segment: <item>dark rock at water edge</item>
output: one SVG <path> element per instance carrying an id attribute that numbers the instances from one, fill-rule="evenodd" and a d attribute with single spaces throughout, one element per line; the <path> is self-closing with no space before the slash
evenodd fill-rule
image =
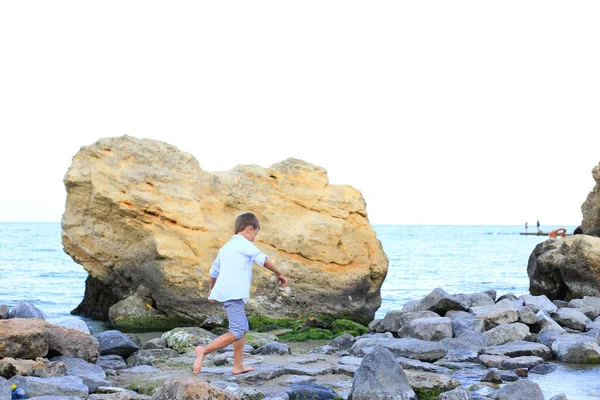
<path id="1" fill-rule="evenodd" d="M 45 320 L 46 316 L 45 313 L 40 310 L 27 301 L 19 301 L 15 307 L 9 312 L 9 318 L 39 318 Z"/>
<path id="2" fill-rule="evenodd" d="M 127 358 L 140 348 L 130 339 L 118 330 L 109 330 L 93 336 L 98 340 L 100 347 L 100 355 L 104 355 L 115 354 Z"/>
<path id="3" fill-rule="evenodd" d="M 538 384 L 526 379 L 524 379 L 506 385 L 493 394 L 492 397 L 497 400 L 546 400 Z"/>
<path id="4" fill-rule="evenodd" d="M 322 385 L 310 383 L 303 384 L 293 384 L 288 388 L 287 394 L 290 399 L 305 400 L 332 400 L 338 396 L 336 392 L 329 388 Z"/>

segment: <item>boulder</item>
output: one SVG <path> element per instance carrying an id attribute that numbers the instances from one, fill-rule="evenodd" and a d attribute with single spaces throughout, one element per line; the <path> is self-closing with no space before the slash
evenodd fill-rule
<path id="1" fill-rule="evenodd" d="M 539 311 L 536 315 L 538 319 L 536 326 L 540 331 L 544 329 L 549 330 L 560 332 L 564 332 L 564 329 L 545 311 Z"/>
<path id="2" fill-rule="evenodd" d="M 36 360 L 18 359 L 7 357 L 0 360 L 0 376 L 8 379 L 16 375 L 42 377 L 40 378 L 65 376 L 67 371 L 67 367 L 65 363 L 61 362 L 51 362 L 43 358 L 37 358 Z"/>
<path id="3" fill-rule="evenodd" d="M 574 299 L 568 302 L 568 307 L 580 309 L 587 317 L 591 319 L 597 319 L 600 315 L 600 297 L 585 296 L 581 299 Z"/>
<path id="4" fill-rule="evenodd" d="M 485 354 L 483 354 L 479 356 L 480 363 L 481 362 L 489 368 L 498 368 L 503 361 L 505 360 L 509 360 L 511 358 L 507 356 L 501 356 Z"/>
<path id="5" fill-rule="evenodd" d="M 460 386 L 460 382 L 458 380 L 444 374 L 407 370 L 405 372 L 410 385 L 418 397 L 419 399 L 436 398 L 442 393 L 456 388 Z"/>
<path id="6" fill-rule="evenodd" d="M 282 355 L 291 354 L 291 351 L 288 345 L 274 341 L 269 343 L 268 343 L 261 347 L 257 349 L 253 352 L 254 354 L 269 355 L 275 354 Z"/>
<path id="7" fill-rule="evenodd" d="M 142 347 L 142 349 L 158 349 L 164 348 L 168 347 L 166 341 L 161 338 L 155 338 L 148 340 Z"/>
<path id="8" fill-rule="evenodd" d="M 556 371 L 558 368 L 557 366 L 551 363 L 545 363 L 547 362 L 540 364 L 539 364 L 530 369 L 530 373 L 545 375 L 552 372 Z"/>
<path id="9" fill-rule="evenodd" d="M 552 352 L 559 361 L 567 363 L 580 364 L 600 364 L 600 346 L 598 343 L 598 338 L 593 336 L 570 334 L 566 334 L 558 337 L 552 344 Z"/>
<path id="10" fill-rule="evenodd" d="M 510 300 L 504 299 L 493 305 L 476 307 L 471 307 L 469 311 L 475 315 L 478 318 L 484 321 L 486 329 L 486 331 L 498 325 L 517 322 L 519 317 L 518 310 L 518 306 Z"/>
<path id="11" fill-rule="evenodd" d="M 543 363 L 545 361 L 541 357 L 531 356 L 521 356 L 523 357 L 518 357 L 502 360 L 499 366 L 503 369 L 508 370 L 514 370 L 523 368 L 530 369 L 538 365 Z"/>
<path id="12" fill-rule="evenodd" d="M 348 396 L 348 400 L 417 400 L 417 397 L 411 386 L 403 369 L 396 361 L 391 352 L 381 346 L 376 346 L 369 354 L 365 356 L 360 366 L 355 372 L 352 388 Z"/>
<path id="13" fill-rule="evenodd" d="M 396 360 L 400 365 L 404 369 L 438 373 L 445 374 L 450 374 L 451 370 L 447 368 L 442 367 L 426 362 L 411 359 L 403 357 L 397 357 Z M 360 357 L 356 359 L 361 360 Z"/>
<path id="14" fill-rule="evenodd" d="M 526 324 L 518 323 L 502 324 L 497 326 L 483 333 L 487 339 L 487 344 L 490 346 L 496 346 L 511 342 L 524 340 L 529 333 L 529 328 Z"/>
<path id="15" fill-rule="evenodd" d="M 9 317 L 9 308 L 8 306 L 3 304 L 4 305 L 0 305 L 0 319 L 8 319 Z"/>
<path id="16" fill-rule="evenodd" d="M 530 325 L 537 323 L 538 319 L 535 313 L 528 307 L 523 305 L 518 307 L 518 314 L 519 316 L 518 321 L 525 324 Z"/>
<path id="17" fill-rule="evenodd" d="M 214 387 L 207 382 L 203 380 L 192 377 L 177 377 L 166 380 L 164 384 L 157 388 L 152 396 L 152 400 L 187 400 L 191 399 L 198 400 L 211 400 L 215 399 L 228 400 L 240 400 L 239 397 L 225 390 Z"/>
<path id="18" fill-rule="evenodd" d="M 9 313 L 9 318 L 34 318 L 45 319 L 46 317 L 45 313 L 40 310 L 30 303 L 26 301 L 19 301 L 13 309 Z"/>
<path id="19" fill-rule="evenodd" d="M 447 311 L 456 310 L 466 311 L 469 307 L 466 307 L 457 299 L 440 288 L 436 288 L 419 302 L 416 311 L 431 311 L 443 316 Z"/>
<path id="20" fill-rule="evenodd" d="M 513 357 L 528 356 L 537 356 L 543 358 L 544 360 L 548 360 L 552 358 L 552 351 L 546 346 L 544 344 L 521 341 L 510 342 L 503 345 L 483 348 L 483 352 L 487 354 Z"/>
<path id="21" fill-rule="evenodd" d="M 47 396 L 76 396 L 85 399 L 88 397 L 89 391 L 88 387 L 84 384 L 81 378 L 75 376 L 71 376 L 44 378 L 32 377 L 15 376 L 8 381 L 12 384 L 16 384 L 19 388 L 23 388 L 27 394 L 28 398 Z"/>
<path id="22" fill-rule="evenodd" d="M 559 331 L 550 329 L 542 329 L 538 334 L 536 340 L 538 342 L 548 347 L 551 347 L 553 342 L 561 335 L 565 333 L 564 330 Z"/>
<path id="23" fill-rule="evenodd" d="M 528 307 L 532 312 L 537 313 L 540 311 L 545 311 L 549 313 L 557 312 L 557 306 L 544 295 L 535 296 L 527 294 L 519 297 L 524 302 L 524 306 Z"/>
<path id="24" fill-rule="evenodd" d="M 592 169 L 592 176 L 596 183 L 592 190 L 588 195 L 584 203 L 582 204 L 581 209 L 583 217 L 581 225 L 582 232 L 587 235 L 600 236 L 600 163 Z"/>
<path id="25" fill-rule="evenodd" d="M 488 291 L 484 292 L 474 293 L 470 295 L 470 304 L 468 308 L 471 307 L 482 306 L 486 306 L 495 304 L 495 299 L 496 295 L 495 291 Z"/>
<path id="26" fill-rule="evenodd" d="M 436 318 L 421 318 L 410 321 L 408 324 L 403 326 L 398 332 L 398 337 L 409 337 L 427 341 L 439 341 L 445 338 L 451 338 L 453 334 L 452 327 L 452 322 L 450 318 L 442 317 L 438 317 Z"/>
<path id="27" fill-rule="evenodd" d="M 117 355 L 108 355 L 104 356 L 99 356 L 97 362 L 98 365 L 104 369 L 109 369 L 116 370 L 123 369 L 127 367 L 125 360 L 121 356 Z"/>
<path id="28" fill-rule="evenodd" d="M 336 392 L 332 390 L 332 389 L 322 385 L 311 383 L 295 383 L 288 388 L 287 393 L 289 399 L 306 400 L 332 400 L 338 397 Z"/>
<path id="29" fill-rule="evenodd" d="M 89 363 L 84 360 L 77 358 L 65 356 L 60 356 L 52 359 L 51 361 L 64 363 L 67 368 L 66 374 L 68 375 L 80 377 L 91 393 L 95 392 L 99 386 L 110 386 L 110 382 L 105 379 L 106 375 L 103 369 L 98 365 Z"/>
<path id="30" fill-rule="evenodd" d="M 396 339 L 378 338 L 366 338 L 362 339 L 358 339 L 349 352 L 356 356 L 363 357 L 372 351 L 375 346 L 381 346 L 389 350 L 397 357 L 405 357 L 422 361 L 435 361 L 445 356 L 447 352 L 446 348 L 441 344 L 437 342 L 432 342 L 409 338 Z"/>
<path id="31" fill-rule="evenodd" d="M 586 330 L 586 326 L 591 320 L 582 312 L 578 309 L 572 308 L 561 308 L 556 312 L 552 314 L 552 317 L 560 326 L 569 328 L 583 332 Z"/>
<path id="32" fill-rule="evenodd" d="M 541 389 L 538 384 L 526 379 L 508 384 L 492 394 L 492 398 L 496 400 L 546 400 Z"/>
<path id="33" fill-rule="evenodd" d="M 344 333 L 331 341 L 329 344 L 330 346 L 338 351 L 349 351 L 352 347 L 356 341 L 356 338 L 350 334 Z"/>
<path id="34" fill-rule="evenodd" d="M 95 363 L 99 354 L 99 343 L 93 336 L 77 329 L 66 328 L 66 327 L 49 324 L 46 329 L 46 334 L 48 339 L 49 353 L 67 356 L 71 357 L 80 358 L 88 362 Z"/>
<path id="35" fill-rule="evenodd" d="M 458 387 L 450 391 L 442 393 L 439 396 L 439 400 L 470 400 L 472 399 L 471 394 L 468 390 L 462 387 Z"/>
<path id="36" fill-rule="evenodd" d="M 537 245 L 529 258 L 528 265 L 528 273 L 530 284 L 529 289 L 532 295 L 545 295 L 552 300 L 574 299 L 589 296 L 600 297 L 600 238 L 584 235 L 575 235 L 559 240 L 548 240 Z"/>
<path id="37" fill-rule="evenodd" d="M 190 348 L 194 348 L 197 346 L 203 346 L 214 340 L 217 336 L 201 328 L 195 327 L 185 327 L 181 328 L 176 328 L 164 333 L 161 337 L 167 344 L 168 347 L 178 352 L 182 353 Z"/>
<path id="38" fill-rule="evenodd" d="M 409 312 L 397 310 L 393 310 L 388 312 L 378 325 L 376 331 L 379 332 L 390 332 L 397 333 L 400 328 L 413 320 L 421 318 L 431 318 L 440 317 L 440 315 L 431 311 L 409 311 Z"/>
<path id="39" fill-rule="evenodd" d="M 208 316 L 225 314 L 219 305 L 208 302 L 209 269 L 220 247 L 230 239 L 235 217 L 245 211 L 255 212 L 264 226 L 257 243 L 286 274 L 294 290 L 279 290 L 270 271 L 256 267 L 247 312 L 275 317 L 294 317 L 311 314 L 350 318 L 365 324 L 372 320 L 381 303 L 380 288 L 387 273 L 388 259 L 367 218 L 366 203 L 359 191 L 349 186 L 330 185 L 326 170 L 298 159 L 288 159 L 265 169 L 255 165 L 240 165 L 229 171 L 212 173 L 202 170 L 194 157 L 164 142 L 125 136 L 116 138 L 105 138 L 80 150 L 75 156 L 64 180 L 67 193 L 66 208 L 62 220 L 62 239 L 65 251 L 89 273 L 84 299 L 75 312 L 111 319 L 113 323 L 125 326 L 171 326 L 200 325 Z M 136 296 L 135 307 L 119 308 L 119 303 Z M 329 283 L 325 285 L 314 285 L 315 280 Z"/>
<path id="40" fill-rule="evenodd" d="M 473 331 L 484 332 L 485 328 L 485 322 L 481 319 L 468 312 L 460 311 L 448 311 L 445 316 L 446 317 L 451 319 L 452 328 L 455 336 L 459 336 L 467 331 Z"/>
<path id="41" fill-rule="evenodd" d="M 121 332 L 117 330 L 107 330 L 94 336 L 98 341 L 100 348 L 100 355 L 118 355 L 125 358 L 128 357 L 136 351 L 139 350 L 139 346 Z"/>
<path id="42" fill-rule="evenodd" d="M 487 337 L 483 333 L 476 331 L 468 331 L 456 338 L 447 338 L 440 341 L 440 342 L 445 348 L 449 350 L 453 349 L 458 350 L 469 350 L 476 353 L 480 353 L 483 348 L 487 345 Z"/>
<path id="43" fill-rule="evenodd" d="M 278 340 L 276 336 L 272 334 L 268 333 L 254 332 L 247 332 L 245 339 L 245 343 L 251 346 L 255 349 L 259 348 L 267 344 Z"/>
<path id="44" fill-rule="evenodd" d="M 51 321 L 53 324 L 62 326 L 67 328 L 74 329 L 78 330 L 87 334 L 91 334 L 89 328 L 85 322 L 81 319 L 76 317 L 66 317 Z"/>
<path id="45" fill-rule="evenodd" d="M 142 365 L 154 365 L 157 363 L 163 363 L 172 358 L 176 358 L 181 355 L 176 351 L 168 348 L 163 348 L 161 349 L 151 349 L 139 350 L 137 351 L 127 358 L 127 367 L 132 367 Z"/>
<path id="46" fill-rule="evenodd" d="M 1 377 L 0 378 L 0 399 L 4 399 L 8 400 L 11 399 L 12 393 L 11 385 L 5 378 Z"/>
<path id="47" fill-rule="evenodd" d="M 480 380 L 482 382 L 487 382 L 499 384 L 502 383 L 502 374 L 503 372 L 496 368 L 490 368 L 482 377 Z"/>
<path id="48" fill-rule="evenodd" d="M 221 316 L 217 316 L 213 315 L 208 317 L 202 322 L 201 327 L 206 330 L 210 331 L 216 328 L 220 328 L 224 326 L 224 320 Z"/>

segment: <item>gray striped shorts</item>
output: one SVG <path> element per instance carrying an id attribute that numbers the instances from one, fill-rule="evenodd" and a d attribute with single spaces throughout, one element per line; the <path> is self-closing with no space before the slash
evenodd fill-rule
<path id="1" fill-rule="evenodd" d="M 239 299 L 237 300 L 228 300 L 222 303 L 226 311 L 229 324 L 229 330 L 239 341 L 249 329 L 249 324 L 245 312 L 245 304 L 243 300 Z"/>

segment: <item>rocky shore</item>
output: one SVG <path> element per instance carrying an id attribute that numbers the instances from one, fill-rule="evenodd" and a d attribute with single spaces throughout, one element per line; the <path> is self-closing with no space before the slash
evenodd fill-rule
<path id="1" fill-rule="evenodd" d="M 407 303 L 402 309 L 391 311 L 382 319 L 372 321 L 367 329 L 349 321 L 326 322 L 313 318 L 302 322 L 285 320 L 251 321 L 254 330 L 248 334 L 244 363 L 257 367 L 256 371 L 240 375 L 231 374 L 232 348 L 207 355 L 200 375 L 193 376 L 194 346 L 209 342 L 224 330 L 220 317 L 209 318 L 201 327 L 180 327 L 143 342 L 134 335 L 111 330 L 91 336 L 83 320 L 68 327 L 47 323 L 42 312 L 26 302 L 21 302 L 11 310 L 0 305 L 0 399 L 9 399 L 12 384 L 24 389 L 28 397 L 48 400 L 101 399 L 129 400 L 138 399 L 317 399 L 382 399 L 455 399 L 545 399 L 539 386 L 528 378 L 531 374 L 551 374 L 557 369 L 555 363 L 600 364 L 600 298 L 588 296 L 570 301 L 551 301 L 545 296 L 507 294 L 496 298 L 495 291 L 450 295 L 439 287 L 424 298 Z M 316 348 L 301 342 L 284 341 L 283 338 L 304 339 L 320 335 L 333 340 L 321 340 Z M 556 393 L 551 400 L 566 399 L 564 394 Z"/>

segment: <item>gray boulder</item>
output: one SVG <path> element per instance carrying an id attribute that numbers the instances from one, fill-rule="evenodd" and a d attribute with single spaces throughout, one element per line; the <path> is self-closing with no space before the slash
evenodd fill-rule
<path id="1" fill-rule="evenodd" d="M 130 339 L 118 330 L 108 330 L 93 336 L 98 340 L 100 355 L 105 355 L 114 354 L 122 356 L 124 358 L 128 357 L 140 348 Z"/>
<path id="2" fill-rule="evenodd" d="M 87 334 L 91 334 L 89 328 L 86 323 L 82 319 L 74 317 L 66 317 L 51 321 L 51 323 L 65 327 L 78 330 Z"/>
<path id="3" fill-rule="evenodd" d="M 600 297 L 585 296 L 581 299 L 574 299 L 569 302 L 568 307 L 580 309 L 587 317 L 593 320 L 600 316 Z"/>
<path id="4" fill-rule="evenodd" d="M 368 324 L 368 325 L 369 332 L 377 332 L 378 330 L 378 328 L 383 320 L 384 319 L 376 319 L 372 321 Z"/>
<path id="5" fill-rule="evenodd" d="M 513 370 L 523 368 L 530 369 L 538 365 L 543 363 L 545 361 L 541 357 L 531 356 L 524 356 L 520 357 L 511 358 L 504 360 L 500 363 L 500 368 L 507 370 Z"/>
<path id="6" fill-rule="evenodd" d="M 471 394 L 469 391 L 462 387 L 458 387 L 450 391 L 442 393 L 439 396 L 439 400 L 470 400 L 472 399 Z"/>
<path id="7" fill-rule="evenodd" d="M 550 400 L 568 400 L 567 396 L 563 393 L 556 395 L 550 398 Z"/>
<path id="8" fill-rule="evenodd" d="M 421 318 L 410 321 L 407 325 L 402 326 L 398 333 L 399 337 L 410 337 L 427 341 L 439 341 L 445 338 L 451 338 L 453 334 L 452 327 L 452 322 L 450 318 L 442 317 L 438 317 L 436 318 Z"/>
<path id="9" fill-rule="evenodd" d="M 166 361 L 171 358 L 176 358 L 180 356 L 180 354 L 174 350 L 167 348 L 160 349 L 143 349 L 137 351 L 127 358 L 127 367 L 133 367 L 141 365 L 150 365 L 154 366 L 155 364 L 167 362 Z"/>
<path id="10" fill-rule="evenodd" d="M 596 319 L 586 324 L 586 329 L 589 331 L 600 329 L 600 317 L 597 317 Z"/>
<path id="11" fill-rule="evenodd" d="M 492 394 L 491 398 L 498 400 L 545 400 L 543 393 L 538 384 L 526 379 L 524 379 L 508 384 Z"/>
<path id="12" fill-rule="evenodd" d="M 543 363 L 535 366 L 529 370 L 530 373 L 544 375 L 548 374 L 557 370 L 559 368 L 555 365 L 550 363 Z"/>
<path id="13" fill-rule="evenodd" d="M 9 312 L 9 318 L 35 318 L 46 319 L 45 313 L 40 310 L 27 301 L 19 301 L 15 307 Z"/>
<path id="14" fill-rule="evenodd" d="M 281 355 L 291 354 L 291 350 L 287 344 L 281 343 L 275 341 L 271 341 L 273 342 L 268 343 L 253 351 L 253 354 L 270 355 L 276 354 Z"/>
<path id="15" fill-rule="evenodd" d="M 306 383 L 304 384 L 292 384 L 288 390 L 287 394 L 290 399 L 305 400 L 331 400 L 338 397 L 336 392 L 329 388 L 325 386 L 317 384 L 311 383 Z"/>
<path id="16" fill-rule="evenodd" d="M 537 323 L 538 319 L 535 313 L 528 307 L 523 305 L 518 307 L 518 314 L 519 318 L 518 321 L 525 324 L 530 325 Z"/>
<path id="17" fill-rule="evenodd" d="M 551 347 L 553 342 L 560 336 L 566 332 L 562 331 L 559 331 L 548 329 L 542 329 L 538 334 L 536 340 L 538 342 L 545 345 L 546 346 Z"/>
<path id="18" fill-rule="evenodd" d="M 456 338 L 447 338 L 440 341 L 440 343 L 448 350 L 455 349 L 465 350 L 469 350 L 478 353 L 480 353 L 485 346 L 487 346 L 487 340 L 486 336 L 482 333 L 477 331 L 468 331 Z"/>
<path id="19" fill-rule="evenodd" d="M 329 345 L 334 348 L 338 351 L 349 351 L 353 345 L 356 341 L 356 338 L 350 334 L 345 333 L 330 341 Z"/>
<path id="20" fill-rule="evenodd" d="M 538 321 L 536 325 L 539 330 L 545 329 L 552 330 L 560 332 L 564 332 L 564 328 L 563 328 L 552 318 L 548 312 L 544 311 L 540 311 L 536 314 Z"/>
<path id="21" fill-rule="evenodd" d="M 450 369 L 442 367 L 429 363 L 411 359 L 404 357 L 397 357 L 396 360 L 404 370 L 414 370 L 444 374 L 449 374 L 452 372 Z M 362 361 L 359 357 L 357 359 Z M 360 365 L 360 362 L 357 364 Z"/>
<path id="22" fill-rule="evenodd" d="M 498 325 L 517 322 L 519 317 L 518 310 L 518 306 L 508 299 L 504 299 L 493 305 L 488 306 L 472 307 L 469 311 L 477 317 L 485 322 L 486 331 Z"/>
<path id="23" fill-rule="evenodd" d="M 455 336 L 459 336 L 467 331 L 473 331 L 484 332 L 485 328 L 485 322 L 472 314 L 468 312 L 462 311 L 456 311 L 452 310 L 447 312 L 445 316 L 446 317 L 451 319 L 452 328 Z"/>
<path id="24" fill-rule="evenodd" d="M 119 370 L 127 367 L 125 360 L 121 356 L 117 355 L 107 355 L 105 356 L 99 356 L 97 362 L 97 363 L 101 368 L 106 369 Z"/>
<path id="25" fill-rule="evenodd" d="M 529 328 L 526 324 L 518 323 L 502 324 L 497 326 L 483 333 L 487 339 L 487 344 L 490 346 L 496 346 L 511 342 L 524 340 L 529 333 Z"/>
<path id="26" fill-rule="evenodd" d="M 511 293 L 507 293 L 499 297 L 496 302 L 499 302 L 505 299 L 507 299 L 511 301 L 514 301 L 519 299 L 517 296 Z"/>
<path id="27" fill-rule="evenodd" d="M 480 292 L 478 293 L 473 293 L 470 297 L 471 303 L 469 307 L 483 306 L 487 306 L 495 304 L 495 292 L 493 298 L 490 292 Z"/>
<path id="28" fill-rule="evenodd" d="M 549 313 L 557 312 L 557 306 L 544 295 L 535 296 L 528 294 L 524 294 L 518 298 L 524 301 L 524 305 L 531 309 L 533 313 L 537 313 L 540 311 L 545 311 Z"/>
<path id="29" fill-rule="evenodd" d="M 12 390 L 11 389 L 11 384 L 4 378 L 0 376 L 0 399 L 4 399 L 9 400 L 11 399 Z"/>
<path id="30" fill-rule="evenodd" d="M 432 311 L 440 315 L 444 315 L 447 311 L 454 310 L 459 310 L 466 311 L 467 309 L 460 301 L 440 288 L 436 288 L 429 294 L 420 301 L 415 311 Z"/>
<path id="31" fill-rule="evenodd" d="M 88 387 L 90 393 L 95 392 L 99 386 L 109 386 L 111 383 L 105 379 L 106 375 L 102 367 L 96 364 L 89 363 L 82 359 L 64 356 L 61 356 L 50 359 L 54 362 L 63 362 L 67 367 L 66 376 L 76 376 L 82 379 L 83 383 Z"/>
<path id="32" fill-rule="evenodd" d="M 28 397 L 51 396 L 73 396 L 80 397 L 84 399 L 88 398 L 89 390 L 80 377 L 69 375 L 68 376 L 47 378 L 16 376 L 10 379 L 9 383 L 14 383 L 19 387 L 24 389 Z"/>
<path id="33" fill-rule="evenodd" d="M 552 351 L 546 346 L 542 344 L 523 341 L 519 341 L 515 342 L 511 342 L 503 345 L 492 347 L 487 347 L 483 349 L 483 353 L 494 355 L 502 355 L 510 357 L 531 356 L 537 356 L 543 358 L 544 360 L 548 360 L 552 358 Z"/>
<path id="34" fill-rule="evenodd" d="M 406 312 L 419 311 L 419 305 L 421 301 L 422 300 L 413 300 L 404 304 L 401 310 L 401 311 Z"/>
<path id="35" fill-rule="evenodd" d="M 388 312 L 384 318 L 381 321 L 377 327 L 377 332 L 391 332 L 396 333 L 400 328 L 408 323 L 413 320 L 420 318 L 429 318 L 440 317 L 440 315 L 431 311 L 412 311 L 408 312 L 397 310 L 393 310 Z"/>
<path id="36" fill-rule="evenodd" d="M 552 314 L 552 317 L 559 325 L 579 331 L 583 332 L 586 330 L 586 326 L 591 320 L 582 312 L 578 309 L 572 308 L 561 308 L 556 312 Z"/>
<path id="37" fill-rule="evenodd" d="M 0 319 L 8 319 L 9 317 L 9 309 L 7 305 L 0 305 Z"/>
<path id="38" fill-rule="evenodd" d="M 496 368 L 490 368 L 486 373 L 480 380 L 482 381 L 480 382 L 486 382 L 495 383 L 497 384 L 502 383 L 502 374 L 503 372 Z"/>
<path id="39" fill-rule="evenodd" d="M 397 357 L 405 357 L 422 361 L 435 361 L 445 356 L 447 352 L 446 348 L 441 344 L 437 342 L 422 341 L 422 340 L 410 338 L 395 339 L 377 338 L 367 338 L 363 339 L 358 339 L 349 352 L 354 356 L 362 357 L 371 352 L 375 346 L 381 346 L 389 350 Z"/>
<path id="40" fill-rule="evenodd" d="M 164 333 L 161 337 L 166 342 L 168 347 L 173 349 L 178 352 L 183 353 L 189 349 L 199 345 L 204 346 L 218 337 L 207 330 L 197 327 L 182 327 L 180 328 L 176 328 L 170 331 Z M 249 337 L 245 338 L 248 342 Z"/>
<path id="41" fill-rule="evenodd" d="M 552 345 L 552 352 L 559 361 L 567 363 L 580 364 L 600 364 L 600 346 L 597 337 L 584 335 L 568 334 L 558 336 Z"/>
<path id="42" fill-rule="evenodd" d="M 381 346 L 376 346 L 363 360 L 360 366 L 355 373 L 352 388 L 348 397 L 349 400 L 418 400 L 416 395 L 410 385 L 407 377 L 402 368 L 396 361 L 391 352 Z"/>
<path id="43" fill-rule="evenodd" d="M 483 354 L 479 356 L 479 361 L 485 365 L 489 368 L 498 368 L 502 362 L 502 361 L 510 359 L 510 357 L 506 356 L 500 356 L 485 354 Z"/>
<path id="44" fill-rule="evenodd" d="M 210 331 L 216 328 L 220 328 L 224 326 L 224 320 L 222 317 L 218 316 L 209 316 L 202 322 L 201 327 L 206 330 Z"/>
<path id="45" fill-rule="evenodd" d="M 162 349 L 167 347 L 167 345 L 165 341 L 161 338 L 154 338 L 149 340 L 141 347 L 145 350 L 150 349 Z"/>

